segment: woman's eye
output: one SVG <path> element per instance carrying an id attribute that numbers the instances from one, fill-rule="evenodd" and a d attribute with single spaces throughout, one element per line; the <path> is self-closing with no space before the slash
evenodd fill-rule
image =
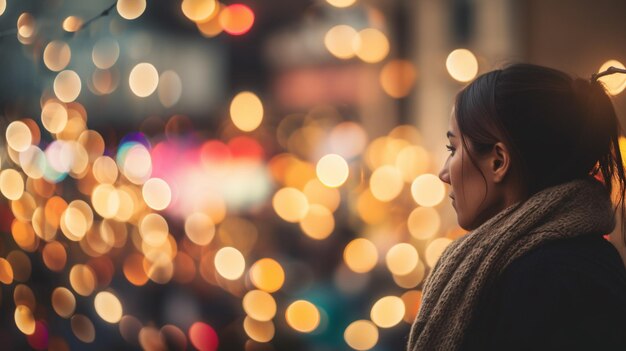
<path id="1" fill-rule="evenodd" d="M 454 154 L 455 149 L 454 147 L 450 145 L 446 145 L 446 149 L 452 154 Z"/>

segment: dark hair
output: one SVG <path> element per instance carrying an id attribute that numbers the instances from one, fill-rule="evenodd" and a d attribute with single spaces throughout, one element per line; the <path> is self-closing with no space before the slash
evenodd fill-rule
<path id="1" fill-rule="evenodd" d="M 613 106 L 601 82 L 573 77 L 558 70 L 530 64 L 515 64 L 502 69 L 489 72 L 480 76 L 458 93 L 455 104 L 455 117 L 463 139 L 463 146 L 469 153 L 471 162 L 476 164 L 472 153 L 479 155 L 491 150 L 495 142 L 502 141 L 510 148 L 512 162 L 511 171 L 516 174 L 526 198 L 545 188 L 572 180 L 592 175 L 600 178 L 609 192 L 613 191 L 613 181 L 618 185 L 616 209 L 620 207 L 623 218 L 626 211 L 624 200 L 626 189 L 626 178 L 619 145 L 620 125 Z M 626 243 L 625 224 L 622 220 L 622 238 Z"/>

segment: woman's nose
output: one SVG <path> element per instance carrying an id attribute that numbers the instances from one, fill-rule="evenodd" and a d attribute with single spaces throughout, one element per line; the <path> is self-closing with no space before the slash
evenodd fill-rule
<path id="1" fill-rule="evenodd" d="M 448 167 L 448 163 L 446 160 L 446 162 L 440 171 L 438 176 L 441 181 L 445 183 L 450 184 L 450 181 Z"/>

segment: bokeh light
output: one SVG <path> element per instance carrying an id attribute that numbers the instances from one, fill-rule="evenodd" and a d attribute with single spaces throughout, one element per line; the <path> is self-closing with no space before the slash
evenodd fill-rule
<path id="1" fill-rule="evenodd" d="M 17 200 L 11 202 L 11 209 L 16 219 L 27 222 L 31 220 L 37 205 L 33 196 L 29 192 L 24 192 L 22 196 Z"/>
<path id="2" fill-rule="evenodd" d="M 349 168 L 345 159 L 336 154 L 329 154 L 324 156 L 317 162 L 316 169 L 316 173 L 319 180 L 325 185 L 331 187 L 338 187 L 344 184 L 349 175 Z"/>
<path id="3" fill-rule="evenodd" d="M 64 19 L 64 20 L 62 24 L 62 28 L 67 32 L 76 32 L 82 28 L 83 24 L 83 20 L 80 18 L 76 16 L 69 16 Z"/>
<path id="4" fill-rule="evenodd" d="M 378 262 L 378 252 L 374 243 L 364 238 L 357 238 L 348 243 L 345 248 L 343 254 L 343 258 L 348 268 L 357 273 L 366 273 L 372 270 Z"/>
<path id="5" fill-rule="evenodd" d="M 283 268 L 276 260 L 269 258 L 263 258 L 254 263 L 251 267 L 249 271 L 250 278 L 252 282 L 257 288 L 270 293 L 276 292 L 282 287 L 285 280 L 285 274 Z"/>
<path id="6" fill-rule="evenodd" d="M 42 252 L 42 256 L 44 263 L 48 269 L 52 270 L 50 271 L 60 272 L 64 269 L 67 261 L 67 252 L 64 246 L 60 242 L 56 241 L 51 241 L 45 245 Z"/>
<path id="7" fill-rule="evenodd" d="M 119 78 L 118 71 L 114 69 L 107 70 L 95 69 L 91 77 L 91 82 L 90 82 L 93 86 L 89 86 L 92 91 L 97 95 L 105 95 L 110 94 L 116 90 L 119 84 Z"/>
<path id="8" fill-rule="evenodd" d="M 208 20 L 214 13 L 217 9 L 216 2 L 215 0 L 183 0 L 181 4 L 182 11 L 185 16 L 191 20 L 197 22 L 202 22 Z"/>
<path id="9" fill-rule="evenodd" d="M 218 349 L 219 341 L 218 336 L 214 329 L 209 325 L 205 323 L 201 322 L 195 322 L 189 329 L 188 333 L 190 342 L 194 347 L 200 351 L 215 351 Z"/>
<path id="10" fill-rule="evenodd" d="M 129 78 L 129 85 L 132 92 L 139 97 L 145 97 L 149 96 L 157 89 L 159 82 L 159 77 L 158 72 L 152 64 L 143 62 L 136 65 L 131 71 Z"/>
<path id="11" fill-rule="evenodd" d="M 85 343 L 92 343 L 96 337 L 96 333 L 94 325 L 92 321 L 88 317 L 81 314 L 76 314 L 70 319 L 71 328 L 76 338 Z"/>
<path id="12" fill-rule="evenodd" d="M 230 106 L 230 112 L 231 118 L 236 127 L 243 131 L 249 132 L 257 128 L 261 124 L 263 117 L 263 106 L 261 101 L 253 92 L 244 91 L 236 95 L 233 99 Z"/>
<path id="13" fill-rule="evenodd" d="M 260 290 L 252 290 L 245 294 L 242 302 L 243 308 L 247 315 L 255 320 L 263 322 L 269 321 L 274 318 L 277 310 L 277 306 L 273 297 L 267 292 Z"/>
<path id="14" fill-rule="evenodd" d="M 118 177 L 118 170 L 117 166 L 115 162 L 111 157 L 105 156 L 99 156 L 93 163 L 92 167 L 92 171 L 95 179 L 100 183 L 105 184 L 114 184 Z"/>
<path id="15" fill-rule="evenodd" d="M 286 320 L 290 327 L 299 332 L 304 333 L 309 333 L 315 330 L 319 326 L 320 320 L 320 313 L 316 306 L 310 302 L 305 300 L 297 300 L 288 306 L 285 313 Z"/>
<path id="16" fill-rule="evenodd" d="M 349 59 L 355 56 L 355 51 L 352 45 L 353 42 L 357 36 L 356 30 L 350 26 L 346 25 L 337 25 L 329 30 L 325 35 L 324 42 L 326 49 L 334 56 L 340 59 Z"/>
<path id="17" fill-rule="evenodd" d="M 390 328 L 401 322 L 405 314 L 405 306 L 403 300 L 396 296 L 386 296 L 376 301 L 372 308 L 370 313 L 371 319 L 378 327 L 385 328 Z"/>
<path id="18" fill-rule="evenodd" d="M 352 5 L 357 1 L 355 0 L 325 0 L 331 5 L 339 8 L 343 8 L 348 7 Z"/>
<path id="19" fill-rule="evenodd" d="M 336 211 L 339 206 L 341 201 L 341 197 L 338 189 L 334 188 L 330 188 L 321 183 L 318 179 L 310 179 L 304 187 L 303 192 L 306 197 L 309 204 L 318 204 L 323 206 L 332 212 Z"/>
<path id="20" fill-rule="evenodd" d="M 219 274 L 223 277 L 230 280 L 235 280 L 239 278 L 243 275 L 245 268 L 245 259 L 241 252 L 235 248 L 231 247 L 224 247 L 217 252 L 214 260 L 216 269 Z"/>
<path id="21" fill-rule="evenodd" d="M 366 147 L 368 139 L 367 133 L 360 124 L 354 122 L 346 121 L 347 122 L 342 122 L 333 127 L 332 131 L 330 133 L 328 142 L 333 152 L 347 159 L 360 155 Z"/>
<path id="22" fill-rule="evenodd" d="M 418 263 L 412 271 L 404 275 L 399 275 L 393 274 L 393 279 L 396 284 L 400 287 L 405 289 L 409 289 L 414 288 L 424 281 L 426 273 L 426 266 L 421 262 L 423 261 L 418 261 Z"/>
<path id="23" fill-rule="evenodd" d="M 95 287 L 96 279 L 93 270 L 87 265 L 81 264 L 77 264 L 72 267 L 69 276 L 71 286 L 77 294 L 84 296 L 88 296 L 94 291 Z"/>
<path id="24" fill-rule="evenodd" d="M 171 191 L 169 186 L 163 179 L 157 178 L 151 178 L 143 184 L 142 191 L 143 198 L 147 205 L 151 208 L 155 210 L 163 210 L 169 206 L 171 199 Z"/>
<path id="25" fill-rule="evenodd" d="M 58 40 L 54 40 L 47 44 L 44 50 L 43 57 L 44 63 L 50 70 L 55 71 L 60 71 L 64 69 L 69 63 L 71 58 L 71 52 L 70 48 L 68 44 L 62 41 Z"/>
<path id="26" fill-rule="evenodd" d="M 17 23 L 18 35 L 24 38 L 31 38 L 35 34 L 36 30 L 36 25 L 34 17 L 30 13 L 24 12 L 18 18 Z"/>
<path id="27" fill-rule="evenodd" d="M 309 205 L 306 197 L 300 190 L 293 188 L 283 188 L 278 190 L 274 196 L 272 201 L 273 207 L 279 217 L 286 221 L 296 223 L 303 219 L 308 214 Z"/>
<path id="28" fill-rule="evenodd" d="M 365 320 L 359 320 L 350 324 L 344 331 L 344 338 L 347 344 L 352 348 L 356 350 L 368 350 L 373 348 L 378 343 L 379 335 L 377 327 L 371 321 Z"/>
<path id="29" fill-rule="evenodd" d="M 35 296 L 32 290 L 27 285 L 23 284 L 19 284 L 15 286 L 13 294 L 13 299 L 16 306 L 22 305 L 28 308 L 31 312 L 36 309 L 36 303 Z"/>
<path id="30" fill-rule="evenodd" d="M 32 145 L 22 152 L 20 152 L 19 158 L 19 163 L 26 176 L 33 180 L 39 179 L 43 177 L 45 170 L 46 172 L 47 162 L 46 157 L 43 151 L 36 146 Z"/>
<path id="31" fill-rule="evenodd" d="M 435 209 L 427 207 L 418 207 L 411 212 L 408 218 L 407 225 L 410 233 L 415 239 L 425 240 L 429 239 L 436 235 L 441 225 L 441 221 L 439 213 Z"/>
<path id="32" fill-rule="evenodd" d="M 117 213 L 119 209 L 120 205 L 120 201 L 119 194 L 115 188 L 115 187 L 109 184 L 100 184 L 94 188 L 93 192 L 91 196 L 91 202 L 95 211 L 104 218 L 113 218 Z"/>
<path id="33" fill-rule="evenodd" d="M 406 243 L 398 243 L 388 250 L 385 258 L 388 269 L 394 274 L 399 275 L 404 275 L 409 273 L 417 266 L 419 259 L 418 252 L 413 245 Z"/>
<path id="34" fill-rule="evenodd" d="M 15 310 L 14 317 L 16 325 L 20 331 L 24 334 L 29 335 L 33 334 L 35 331 L 35 320 L 31 309 L 26 306 L 22 305 L 18 305 Z"/>
<path id="35" fill-rule="evenodd" d="M 111 68 L 117 61 L 119 56 L 120 50 L 119 44 L 115 39 L 106 37 L 97 41 L 93 48 L 92 55 L 92 59 L 95 66 L 100 69 L 105 70 Z"/>
<path id="36" fill-rule="evenodd" d="M 12 222 L 11 227 L 11 232 L 14 240 L 19 247 L 28 252 L 32 252 L 36 250 L 39 245 L 39 238 L 37 237 L 31 224 L 27 222 L 23 222 L 17 219 Z"/>
<path id="37" fill-rule="evenodd" d="M 370 178 L 370 189 L 374 197 L 379 200 L 385 202 L 391 201 L 399 195 L 403 188 L 404 184 L 401 172 L 397 168 L 387 165 L 376 169 L 372 174 Z"/>
<path id="38" fill-rule="evenodd" d="M 138 334 L 138 342 L 143 350 L 158 350 L 166 348 L 163 341 L 160 337 L 160 333 L 158 329 L 152 326 L 143 326 L 140 330 Z"/>
<path id="39" fill-rule="evenodd" d="M 54 91 L 57 98 L 63 102 L 71 102 L 75 100 L 79 95 L 81 91 L 81 82 L 80 78 L 77 73 L 71 70 L 66 70 L 59 72 L 54 81 Z"/>
<path id="40" fill-rule="evenodd" d="M 443 252 L 452 241 L 451 239 L 447 238 L 438 238 L 429 243 L 426 249 L 425 256 L 425 260 L 426 264 L 430 267 L 434 267 L 439 258 Z"/>
<path id="41" fill-rule="evenodd" d="M 369 63 L 376 63 L 381 61 L 386 58 L 389 52 L 390 48 L 389 42 L 385 34 L 378 30 L 373 28 L 368 28 L 359 32 L 354 38 L 352 44 L 355 53 L 362 61 Z"/>
<path id="42" fill-rule="evenodd" d="M 142 286 L 146 284 L 149 278 L 143 268 L 143 262 L 144 258 L 139 254 L 135 253 L 128 256 L 124 262 L 123 269 L 124 275 L 126 279 L 132 284 L 136 286 Z"/>
<path id="43" fill-rule="evenodd" d="M 105 148 L 104 139 L 100 134 L 95 131 L 91 130 L 85 130 L 79 135 L 78 142 L 85 147 L 88 152 L 90 162 L 93 162 L 97 158 L 103 155 Z"/>
<path id="44" fill-rule="evenodd" d="M 220 22 L 220 16 L 216 15 L 221 11 L 222 4 L 221 6 L 217 1 L 216 4 L 217 9 L 214 12 L 215 15 L 209 16 L 209 18 L 204 21 L 200 22 L 195 22 L 197 27 L 202 36 L 209 38 L 215 37 L 221 33 L 224 29 Z"/>
<path id="45" fill-rule="evenodd" d="M 445 195 L 445 187 L 442 181 L 436 176 L 432 174 L 424 174 L 416 177 L 411 186 L 411 191 L 413 198 L 418 205 L 425 207 L 432 207 L 437 205 L 442 202 Z"/>
<path id="46" fill-rule="evenodd" d="M 617 95 L 623 91 L 626 87 L 626 75 L 622 74 L 613 74 L 598 78 L 598 80 L 602 82 L 606 88 L 610 95 Z M 606 70 L 612 66 L 616 68 L 625 69 L 624 64 L 619 61 L 615 60 L 609 60 L 602 64 L 598 71 L 598 73 Z"/>
<path id="47" fill-rule="evenodd" d="M 188 344 L 186 335 L 181 329 L 176 326 L 171 324 L 167 324 L 161 328 L 160 333 L 160 338 L 168 349 L 181 350 L 186 350 Z"/>
<path id="48" fill-rule="evenodd" d="M 12 284 L 13 280 L 13 270 L 10 264 L 6 259 L 2 258 L 0 258 L 0 282 L 6 285 L 8 285 Z"/>
<path id="49" fill-rule="evenodd" d="M 409 290 L 402 294 L 401 298 L 406 308 L 405 315 L 403 319 L 405 322 L 410 324 L 414 322 L 414 321 L 417 316 L 421 302 L 422 296 L 422 292 L 418 290 Z"/>
<path id="50" fill-rule="evenodd" d="M 401 172 L 405 182 L 410 183 L 418 176 L 428 171 L 430 167 L 430 155 L 423 147 L 415 145 L 407 145 L 398 152 L 395 163 L 396 168 Z"/>
<path id="51" fill-rule="evenodd" d="M 134 142 L 125 143 L 123 151 L 118 153 L 117 162 L 119 167 L 126 178 L 131 182 L 138 185 L 146 182 L 150 177 L 152 173 L 152 159 L 149 151 L 143 144 Z"/>
<path id="52" fill-rule="evenodd" d="M 118 0 L 116 5 L 118 13 L 120 14 L 120 16 L 128 20 L 132 20 L 137 18 L 142 15 L 145 10 L 146 6 L 146 0 Z"/>
<path id="53" fill-rule="evenodd" d="M 19 152 L 25 151 L 31 146 L 32 140 L 32 134 L 29 128 L 24 122 L 20 121 L 12 121 L 7 127 L 5 133 L 6 140 L 8 145 L 13 149 Z"/>
<path id="54" fill-rule="evenodd" d="M 76 300 L 74 296 L 70 290 L 66 288 L 62 287 L 56 287 L 52 293 L 52 306 L 55 312 L 60 316 L 64 318 L 69 318 L 73 315 L 76 308 Z"/>
<path id="55" fill-rule="evenodd" d="M 470 51 L 466 49 L 456 49 L 449 54 L 446 60 L 446 67 L 451 77 L 460 82 L 468 82 L 475 78 L 478 72 L 478 62 L 474 54 Z"/>
<path id="56" fill-rule="evenodd" d="M 95 297 L 94 302 L 95 309 L 99 316 L 104 320 L 109 323 L 117 323 L 121 320 L 123 313 L 122 306 L 119 300 L 115 295 L 107 291 L 103 291 L 98 293 Z"/>
<path id="57" fill-rule="evenodd" d="M 188 238 L 193 242 L 198 245 L 208 245 L 212 240 L 215 234 L 215 226 L 213 221 L 210 216 L 204 213 L 197 212 L 188 216 L 185 222 L 185 232 Z"/>
<path id="58" fill-rule="evenodd" d="M 357 199 L 356 205 L 356 209 L 358 213 L 360 218 L 366 223 L 371 225 L 378 224 L 385 220 L 387 216 L 388 204 L 379 200 L 374 197 L 369 189 L 367 189 L 361 193 Z"/>
<path id="59" fill-rule="evenodd" d="M 177 104 L 180 99 L 182 95 L 182 82 L 180 77 L 176 72 L 171 70 L 167 70 L 161 74 L 159 79 L 158 92 L 159 99 L 164 107 L 169 108 Z"/>
<path id="60" fill-rule="evenodd" d="M 252 340 L 259 342 L 264 343 L 268 342 L 272 340 L 275 334 L 275 327 L 273 322 L 269 321 L 264 322 L 258 321 L 254 319 L 247 316 L 244 320 L 243 326 L 246 333 Z"/>
<path id="61" fill-rule="evenodd" d="M 332 212 L 322 205 L 316 204 L 311 204 L 308 208 L 306 215 L 300 220 L 300 226 L 303 232 L 310 237 L 317 240 L 321 240 L 327 238 L 334 231 L 335 225 L 335 221 Z"/>
<path id="62" fill-rule="evenodd" d="M 409 60 L 401 60 L 395 59 L 386 63 L 381 71 L 379 79 L 383 90 L 390 96 L 394 98 L 402 98 L 408 96 L 415 84 L 417 76 L 417 71 L 414 65 Z"/>
<path id="63" fill-rule="evenodd" d="M 169 227 L 167 221 L 161 215 L 154 213 L 149 213 L 140 220 L 139 227 L 139 231 L 144 241 L 149 245 L 154 247 L 158 247 L 164 244 L 168 237 L 169 231 Z"/>
<path id="64" fill-rule="evenodd" d="M 251 30 L 255 20 L 255 16 L 253 11 L 248 6 L 241 4 L 232 4 L 221 9 L 219 16 L 219 22 L 225 32 L 232 35 L 242 35 Z"/>
<path id="65" fill-rule="evenodd" d="M 44 104 L 41 115 L 41 120 L 43 125 L 45 129 L 51 133 L 58 133 L 64 130 L 67 125 L 68 119 L 68 112 L 65 106 L 59 102 L 51 100 Z"/>
<path id="66" fill-rule="evenodd" d="M 0 191 L 4 197 L 10 200 L 17 200 L 23 196 L 24 190 L 24 181 L 22 176 L 19 172 L 14 169 L 5 169 L 0 172 Z"/>
<path id="67" fill-rule="evenodd" d="M 343 257 L 346 264 L 352 271 L 359 273 L 365 273 L 371 271 L 376 265 L 378 261 L 378 252 L 376 247 L 370 240 L 363 238 L 357 238 L 348 243 L 344 250 Z"/>

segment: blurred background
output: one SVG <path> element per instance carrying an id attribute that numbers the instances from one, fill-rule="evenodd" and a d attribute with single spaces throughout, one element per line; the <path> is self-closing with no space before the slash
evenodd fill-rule
<path id="1" fill-rule="evenodd" d="M 436 176 L 445 159 L 446 131 L 455 94 L 479 74 L 519 61 L 547 65 L 586 79 L 611 65 L 623 68 L 626 61 L 626 2 L 619 0 L 574 1 L 560 0 L 241 0 L 237 1 L 191 0 L 159 1 L 133 0 L 0 0 L 0 170 L 0 341 L 6 350 L 73 350 L 403 350 L 410 327 L 419 307 L 423 280 L 448 244 L 464 233 L 457 225 L 446 187 Z M 602 77 L 623 124 L 626 117 L 625 75 Z"/>

